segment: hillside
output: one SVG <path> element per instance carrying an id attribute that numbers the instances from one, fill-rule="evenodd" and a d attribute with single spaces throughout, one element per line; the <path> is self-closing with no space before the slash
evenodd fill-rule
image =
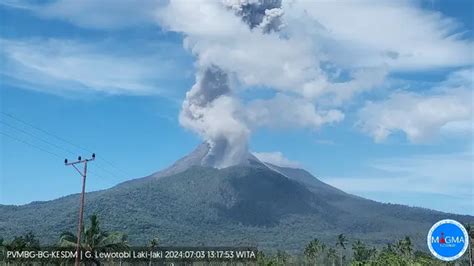
<path id="1" fill-rule="evenodd" d="M 390 204 L 383 204 L 345 193 L 320 181 L 304 170 L 281 167 L 262 163 L 250 156 L 247 164 L 220 169 L 199 165 L 199 156 L 192 154 L 179 161 L 170 168 L 147 177 L 128 181 L 106 190 L 86 193 L 86 217 L 93 213 L 97 213 L 106 230 L 117 230 L 127 233 L 131 244 L 146 244 L 149 239 L 158 236 L 163 245 L 254 245 L 266 249 L 301 250 L 306 243 L 315 237 L 334 244 L 337 234 L 344 233 L 351 239 L 360 239 L 375 245 L 384 244 L 409 235 L 419 248 L 424 248 L 426 234 L 433 223 L 444 218 L 451 218 L 464 222 L 474 222 L 474 217 L 448 214 L 430 210 Z M 32 231 L 45 243 L 55 243 L 60 233 L 67 230 L 75 231 L 77 219 L 79 195 L 75 194 L 50 201 L 36 202 L 21 206 L 10 206 L 0 205 L 0 235 L 6 238 Z"/>

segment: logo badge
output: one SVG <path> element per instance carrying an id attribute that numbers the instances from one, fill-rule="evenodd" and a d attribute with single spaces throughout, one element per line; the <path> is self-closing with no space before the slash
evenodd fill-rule
<path id="1" fill-rule="evenodd" d="M 457 259 L 463 255 L 467 249 L 469 244 L 469 237 L 466 229 L 458 222 L 454 220 L 449 219 L 445 219 L 438 222 L 433 225 L 429 231 L 427 238 L 427 243 L 431 253 L 437 258 L 444 261 L 452 261 Z"/>

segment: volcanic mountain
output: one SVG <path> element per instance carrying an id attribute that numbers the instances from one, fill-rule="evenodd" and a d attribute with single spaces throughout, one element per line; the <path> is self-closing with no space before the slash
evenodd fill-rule
<path id="1" fill-rule="evenodd" d="M 242 164 L 220 169 L 208 166 L 209 146 L 203 143 L 193 152 L 166 169 L 149 176 L 124 182 L 109 189 L 86 193 L 85 218 L 94 213 L 98 215 L 103 227 L 108 230 L 125 232 L 131 244 L 145 244 L 154 237 L 158 237 L 162 245 L 251 246 L 274 250 L 278 249 L 296 252 L 301 251 L 305 244 L 316 237 L 330 244 L 335 244 L 337 235 L 342 233 L 352 240 L 359 239 L 377 246 L 409 235 L 419 248 L 424 248 L 426 235 L 432 224 L 441 219 L 450 218 L 465 222 L 474 222 L 474 217 L 444 213 L 426 209 L 377 202 L 349 194 L 322 182 L 305 170 L 278 166 L 262 162 L 250 154 Z M 20 206 L 0 205 L 0 236 L 7 239 L 31 231 L 45 244 L 55 244 L 62 231 L 75 231 L 77 220 L 79 194 L 74 194 L 50 201 L 36 202 Z"/>

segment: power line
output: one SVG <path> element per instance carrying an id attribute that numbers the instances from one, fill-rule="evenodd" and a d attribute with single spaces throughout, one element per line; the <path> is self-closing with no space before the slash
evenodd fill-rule
<path id="1" fill-rule="evenodd" d="M 33 147 L 40 150 L 41 151 L 51 154 L 57 157 L 62 159 L 63 158 L 67 156 L 62 157 L 62 156 L 49 150 L 42 147 L 34 144 L 23 139 L 16 137 L 13 136 L 4 132 L 0 132 L 2 134 L 17 141 L 22 143 Z M 104 172 L 109 173 L 104 176 L 106 176 L 110 175 L 114 180 L 117 175 L 116 174 L 111 172 L 97 164 L 96 166 Z M 46 143 L 50 143 L 41 139 L 39 139 Z M 36 137 L 36 136 L 31 135 L 31 136 Z M 49 144 L 52 145 L 54 144 Z"/>
<path id="2" fill-rule="evenodd" d="M 16 127 L 11 125 L 12 124 L 7 123 L 4 121 L 0 120 L 0 124 L 1 123 L 13 129 L 23 133 L 39 140 L 58 149 L 60 149 L 68 153 L 75 154 L 75 153 L 71 151 L 60 146 L 45 140 L 42 138 L 31 133 L 27 131 Z"/>
<path id="3" fill-rule="evenodd" d="M 56 153 L 41 147 L 29 142 L 11 135 L 0 131 L 0 134 L 21 143 L 34 148 L 40 151 L 56 157 L 60 159 L 63 159 L 64 157 Z M 94 176 L 99 177 L 99 178 L 105 176 L 100 174 L 99 174 L 95 171 L 88 171 Z M 104 180 L 109 180 L 108 183 L 111 184 L 115 184 L 111 182 L 110 183 L 110 179 L 104 178 L 101 179 Z M 107 173 L 113 178 L 117 175 L 113 174 L 110 174 L 110 172 Z M 98 167 L 104 171 L 106 171 L 103 167 Z M 104 175 L 107 176 L 109 175 Z"/>
<path id="4" fill-rule="evenodd" d="M 102 170 L 102 171 L 107 173 L 113 177 L 117 176 L 116 173 L 114 173 L 101 166 L 100 164 L 96 164 L 97 167 Z"/>
<path id="5" fill-rule="evenodd" d="M 3 115 L 15 120 L 25 125 L 35 129 L 43 133 L 63 142 L 89 153 L 93 153 L 91 151 L 83 147 L 56 135 L 41 128 L 25 121 L 25 120 L 16 117 L 11 114 L 1 111 Z M 28 135 L 38 139 L 50 145 L 67 152 L 71 154 L 77 154 L 70 150 L 45 140 L 26 131 L 12 126 L 12 125 L 0 120 L 0 122 L 12 128 L 22 132 Z M 112 173 L 111 171 L 107 170 L 103 167 L 98 166 L 104 171 L 114 176 L 121 176 L 126 178 L 130 176 L 130 174 L 126 172 L 109 161 L 103 158 L 99 158 L 100 161 L 104 162 L 113 168 L 122 174 Z"/>
<path id="6" fill-rule="evenodd" d="M 60 149 L 68 153 L 75 155 L 75 153 L 71 151 L 60 146 L 45 140 L 42 138 L 22 129 L 15 127 L 1 120 L 0 119 L 0 123 L 1 123 L 13 129 L 23 133 L 34 138 L 39 140 L 58 149 Z M 104 168 L 98 165 L 95 166 L 97 166 L 104 171 L 108 173 L 113 176 L 116 176 L 116 174 L 111 172 Z"/>
<path id="7" fill-rule="evenodd" d="M 0 135 L 1 134 L 15 140 L 24 144 L 35 148 L 39 150 L 47 153 L 57 157 L 61 159 L 62 159 L 62 156 L 58 155 L 58 154 L 47 150 L 39 146 L 33 144 L 21 139 L 17 138 L 6 133 L 0 131 Z"/>
<path id="8" fill-rule="evenodd" d="M 61 159 L 63 159 L 65 156 L 64 157 L 56 153 L 42 147 L 34 144 L 25 140 L 0 131 L 0 135 L 1 134 L 14 140 L 21 143 L 34 148 L 38 150 L 49 154 Z M 0 122 L 12 128 L 42 141 L 50 145 L 66 151 L 70 153 L 75 154 L 71 151 L 65 149 L 53 143 L 51 143 L 32 134 L 26 131 L 19 129 L 8 124 L 3 121 L 0 120 Z M 103 171 L 107 173 L 112 177 L 116 177 L 116 174 L 109 171 L 103 167 L 102 167 L 97 164 L 96 166 Z M 90 171 L 93 175 L 100 176 L 94 171 Z"/>
<path id="9" fill-rule="evenodd" d="M 92 178 L 99 178 L 101 180 L 105 181 L 107 184 L 112 186 L 116 184 L 115 182 L 112 182 L 110 178 L 103 178 L 102 179 L 103 175 L 99 174 L 94 170 L 95 171 L 89 170 L 88 171 L 89 173 Z"/>
<path id="10" fill-rule="evenodd" d="M 49 132 L 29 123 L 10 114 L 5 112 L 1 111 L 2 114 L 28 126 L 29 126 L 43 133 L 51 136 L 57 139 L 82 150 L 89 153 L 93 153 L 91 151 L 69 141 L 63 138 Z"/>
<path id="11" fill-rule="evenodd" d="M 120 172 L 126 175 L 126 176 L 130 176 L 130 174 L 129 174 L 120 168 L 116 166 L 107 160 L 103 158 L 99 158 L 99 160 L 104 162 L 108 164 L 112 167 L 119 171 Z"/>

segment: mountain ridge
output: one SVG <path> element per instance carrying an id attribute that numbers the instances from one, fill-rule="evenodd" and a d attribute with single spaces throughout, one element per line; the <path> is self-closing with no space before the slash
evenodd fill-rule
<path id="1" fill-rule="evenodd" d="M 453 218 L 463 222 L 474 222 L 473 216 L 451 214 L 415 207 L 381 203 L 346 193 L 321 181 L 303 169 L 282 167 L 262 162 L 250 155 L 244 164 L 218 169 L 201 164 L 206 148 L 201 146 L 168 168 L 145 177 L 126 181 L 108 189 L 86 193 L 85 215 L 97 214 L 107 230 L 115 230 L 127 233 L 132 244 L 144 244 L 150 239 L 158 235 L 164 245 L 254 245 L 266 249 L 281 249 L 299 252 L 307 242 L 316 237 L 324 241 L 333 241 L 338 234 L 343 233 L 354 239 L 361 239 L 375 245 L 380 245 L 408 235 L 419 248 L 424 248 L 425 237 L 431 225 L 443 218 Z M 77 220 L 79 194 L 73 194 L 50 201 L 36 202 L 20 206 L 0 205 L 0 236 L 8 238 L 30 231 L 34 232 L 44 243 L 54 244 L 62 231 L 75 231 Z"/>

